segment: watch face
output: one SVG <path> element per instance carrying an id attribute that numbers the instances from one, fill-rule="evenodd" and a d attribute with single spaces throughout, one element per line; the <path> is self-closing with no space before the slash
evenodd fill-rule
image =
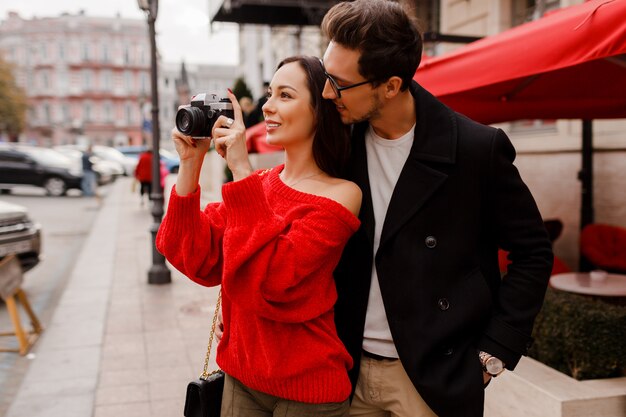
<path id="1" fill-rule="evenodd" d="M 486 361 L 485 366 L 487 373 L 491 374 L 492 375 L 497 375 L 503 371 L 503 365 L 502 361 L 494 357 L 491 357 Z"/>

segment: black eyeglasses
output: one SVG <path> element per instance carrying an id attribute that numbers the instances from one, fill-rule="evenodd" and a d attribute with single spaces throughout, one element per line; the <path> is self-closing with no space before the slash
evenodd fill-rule
<path id="1" fill-rule="evenodd" d="M 347 90 L 350 89 L 373 82 L 375 80 L 368 80 L 350 85 L 341 87 L 332 76 L 325 71 L 324 70 L 325 75 L 329 81 L 331 86 L 337 97 L 337 98 L 341 98 L 341 91 Z"/>

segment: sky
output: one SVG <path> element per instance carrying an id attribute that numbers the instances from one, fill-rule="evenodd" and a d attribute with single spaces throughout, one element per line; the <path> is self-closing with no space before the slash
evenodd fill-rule
<path id="1" fill-rule="evenodd" d="M 214 23 L 212 33 L 209 33 L 209 5 L 216 7 L 218 0 L 159 0 L 159 7 L 156 25 L 158 49 L 164 62 L 179 63 L 182 59 L 187 63 L 220 64 L 236 65 L 238 61 L 238 49 L 237 24 Z M 18 1 L 9 0 L 0 0 L 0 20 L 6 20 L 8 11 L 18 12 L 22 18 L 59 16 L 63 11 L 76 15 L 82 8 L 87 16 L 102 17 L 114 17 L 119 13 L 124 18 L 134 18 L 146 20 L 146 16 L 138 7 L 136 0 L 25 0 Z"/>

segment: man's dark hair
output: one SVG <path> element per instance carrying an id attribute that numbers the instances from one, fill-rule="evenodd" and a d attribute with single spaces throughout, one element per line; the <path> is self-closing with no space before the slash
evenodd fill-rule
<path id="1" fill-rule="evenodd" d="M 333 101 L 322 99 L 322 93 L 326 80 L 323 66 L 319 58 L 308 56 L 294 56 L 285 59 L 279 63 L 277 69 L 289 63 L 297 62 L 306 74 L 308 88 L 310 92 L 311 102 L 316 124 L 316 128 L 313 143 L 313 156 L 320 169 L 329 175 L 335 177 L 342 177 L 342 171 L 346 164 L 350 149 L 349 134 L 349 127 L 343 124 Z"/>
<path id="2" fill-rule="evenodd" d="M 321 25 L 322 31 L 327 38 L 349 49 L 361 51 L 361 56 L 358 63 L 360 74 L 368 80 L 374 80 L 374 87 L 394 76 L 398 76 L 403 80 L 401 90 L 407 90 L 420 62 L 422 53 L 422 37 L 417 25 L 416 19 L 407 13 L 399 3 L 387 0 L 357 0 L 350 2 L 342 2 L 332 7 L 326 14 Z"/>

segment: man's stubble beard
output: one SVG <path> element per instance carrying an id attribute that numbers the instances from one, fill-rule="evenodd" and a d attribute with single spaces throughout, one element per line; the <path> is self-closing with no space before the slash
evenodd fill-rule
<path id="1" fill-rule="evenodd" d="M 380 117 L 381 113 L 382 104 L 379 98 L 376 94 L 371 94 L 372 104 L 366 113 L 362 116 L 357 118 L 353 118 L 346 120 L 341 119 L 344 124 L 353 124 L 378 118 Z"/>

